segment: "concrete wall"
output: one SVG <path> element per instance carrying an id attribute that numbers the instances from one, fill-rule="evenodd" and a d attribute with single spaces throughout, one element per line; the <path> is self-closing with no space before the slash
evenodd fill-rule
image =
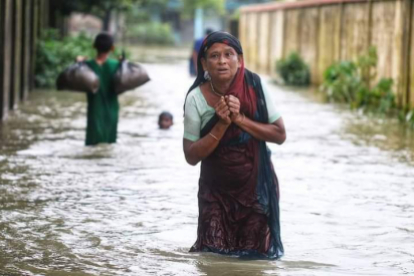
<path id="1" fill-rule="evenodd" d="M 0 120 L 7 118 L 9 111 L 15 109 L 22 101 L 26 99 L 29 92 L 33 87 L 35 54 L 36 48 L 36 40 L 41 30 L 47 23 L 47 14 L 48 0 L 0 0 L 0 103 Z"/>
<path id="2" fill-rule="evenodd" d="M 250 6 L 241 9 L 240 24 L 240 38 L 244 48 L 246 65 L 250 69 L 271 75 L 275 74 L 275 64 L 277 60 L 288 55 L 293 51 L 297 51 L 310 66 L 312 83 L 318 84 L 322 83 L 324 70 L 335 61 L 344 60 L 353 60 L 368 49 L 371 45 L 376 47 L 378 52 L 377 80 L 383 77 L 392 77 L 395 83 L 394 89 L 397 95 L 398 104 L 402 106 L 409 105 L 414 106 L 414 1 L 410 0 L 310 0 L 298 2 L 273 3 Z"/>

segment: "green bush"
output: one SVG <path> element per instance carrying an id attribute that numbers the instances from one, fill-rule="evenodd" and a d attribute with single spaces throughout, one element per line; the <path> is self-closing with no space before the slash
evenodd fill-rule
<path id="1" fill-rule="evenodd" d="M 389 78 L 383 78 L 371 89 L 367 89 L 361 90 L 357 98 L 357 107 L 363 107 L 367 110 L 378 112 L 384 114 L 390 113 L 396 108 L 395 101 L 395 96 L 392 90 L 393 80 Z"/>
<path id="2" fill-rule="evenodd" d="M 298 53 L 293 52 L 286 58 L 284 58 L 276 62 L 276 70 L 282 78 L 286 84 L 291 85 L 299 85 L 297 86 L 309 85 L 310 81 L 310 72 L 309 67 L 303 60 Z"/>
<path id="3" fill-rule="evenodd" d="M 61 71 L 72 63 L 73 63 L 77 55 L 92 56 L 93 52 L 92 46 L 92 40 L 84 35 L 83 34 L 76 37 L 68 37 L 61 39 L 60 38 L 57 30 L 48 30 L 43 32 L 37 43 L 37 48 L 35 70 L 35 83 L 37 87 L 51 88 L 55 86 L 55 82 L 58 75 Z"/>
<path id="4" fill-rule="evenodd" d="M 413 129 L 414 127 L 414 109 L 411 110 L 407 113 L 405 119 L 406 117 L 406 121 Z"/>
<path id="5" fill-rule="evenodd" d="M 414 108 L 410 110 L 410 108 L 408 107 L 404 107 L 406 108 L 401 109 L 399 113 L 399 117 L 400 121 L 407 124 L 412 128 L 414 129 Z"/>
<path id="6" fill-rule="evenodd" d="M 174 44 L 174 37 L 170 25 L 165 23 L 153 22 L 148 22 L 150 23 L 139 24 L 135 26 L 128 29 L 126 35 L 129 40 L 133 42 L 150 45 L 170 45 Z"/>
<path id="7" fill-rule="evenodd" d="M 366 89 L 358 73 L 357 67 L 355 63 L 346 61 L 342 61 L 334 64 L 329 67 L 324 73 L 324 81 L 321 88 L 326 94 L 328 99 L 332 101 L 339 102 L 346 102 L 350 103 L 354 102 L 358 93 L 362 93 L 359 91 Z"/>
<path id="8" fill-rule="evenodd" d="M 372 111 L 382 113 L 391 113 L 395 108 L 395 96 L 392 90 L 393 80 L 388 78 L 382 78 L 376 85 L 371 88 L 371 83 L 376 76 L 375 71 L 377 63 L 377 53 L 376 48 L 370 47 L 367 52 L 359 57 L 356 62 L 348 61 L 343 61 L 335 63 L 328 68 L 324 73 L 324 81 L 320 88 L 326 95 L 329 101 L 349 103 L 352 108 L 360 108 L 366 111 Z"/>
<path id="9" fill-rule="evenodd" d="M 35 70 L 35 85 L 38 87 L 47 88 L 51 88 L 55 87 L 55 82 L 58 74 L 75 61 L 76 57 L 79 55 L 91 58 L 95 57 L 96 53 L 93 47 L 93 39 L 83 34 L 76 36 L 69 36 L 62 39 L 60 38 L 57 30 L 50 29 L 43 32 L 40 38 L 37 42 L 37 46 Z M 110 56 L 113 58 L 119 57 L 121 53 L 120 49 L 116 48 L 116 51 Z"/>

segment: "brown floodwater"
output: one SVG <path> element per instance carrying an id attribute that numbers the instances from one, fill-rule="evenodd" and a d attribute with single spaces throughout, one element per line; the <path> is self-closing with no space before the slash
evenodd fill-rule
<path id="1" fill-rule="evenodd" d="M 187 166 L 182 151 L 183 103 L 186 92 L 193 80 L 187 75 L 187 62 L 145 64 L 153 81 L 136 90 L 120 96 L 121 109 L 117 144 L 85 147 L 85 94 L 37 90 L 0 128 L 0 275 L 51 275 L 55 276 L 118 275 L 270 275 L 291 276 L 320 275 L 406 275 L 414 272 L 414 134 L 393 120 L 361 115 L 344 107 L 322 103 L 309 92 L 277 87 L 269 83 L 269 88 L 284 119 L 288 135 L 287 141 L 282 146 L 270 145 L 273 161 L 280 181 L 282 238 L 286 251 L 284 257 L 279 261 L 247 260 L 207 253 L 188 253 L 189 248 L 195 242 L 198 216 L 197 195 L 199 167 Z M 165 110 L 173 112 L 175 124 L 169 131 L 157 129 L 158 113 Z"/>

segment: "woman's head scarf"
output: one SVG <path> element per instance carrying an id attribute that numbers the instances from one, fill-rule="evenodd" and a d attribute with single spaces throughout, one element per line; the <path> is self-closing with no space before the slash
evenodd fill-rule
<path id="1" fill-rule="evenodd" d="M 201 84 L 207 81 L 204 76 L 205 71 L 204 71 L 202 66 L 201 59 L 204 58 L 208 50 L 213 44 L 217 43 L 221 43 L 226 44 L 232 47 L 239 55 L 243 54 L 242 48 L 239 40 L 235 37 L 229 33 L 220 31 L 215 31 L 217 32 L 213 32 L 206 36 L 199 51 L 197 59 L 197 76 L 195 81 L 191 87 L 190 86 L 189 92 Z M 240 73 L 244 73 L 244 65 L 242 63 L 243 71 Z"/>
<path id="2" fill-rule="evenodd" d="M 212 33 L 205 38 L 198 54 L 197 63 L 197 68 L 198 70 L 196 80 L 190 88 L 188 93 L 201 84 L 207 81 L 204 76 L 204 71 L 202 66 L 201 59 L 205 57 L 208 50 L 214 43 L 221 43 L 229 45 L 231 47 L 241 56 L 239 69 L 238 69 L 231 85 L 225 94 L 228 95 L 232 95 L 238 98 L 240 102 L 240 112 L 253 119 L 256 109 L 257 99 L 253 87 L 249 86 L 247 82 L 246 71 L 244 66 L 243 51 L 239 40 L 235 37 L 227 32 L 218 31 Z"/>

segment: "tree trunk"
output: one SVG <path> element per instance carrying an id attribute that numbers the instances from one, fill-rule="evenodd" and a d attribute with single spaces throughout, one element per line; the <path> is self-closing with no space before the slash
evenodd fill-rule
<path id="1" fill-rule="evenodd" d="M 103 31 L 108 32 L 109 32 L 110 25 L 111 19 L 112 9 L 107 9 L 109 10 L 106 10 L 104 15 L 103 22 Z"/>

